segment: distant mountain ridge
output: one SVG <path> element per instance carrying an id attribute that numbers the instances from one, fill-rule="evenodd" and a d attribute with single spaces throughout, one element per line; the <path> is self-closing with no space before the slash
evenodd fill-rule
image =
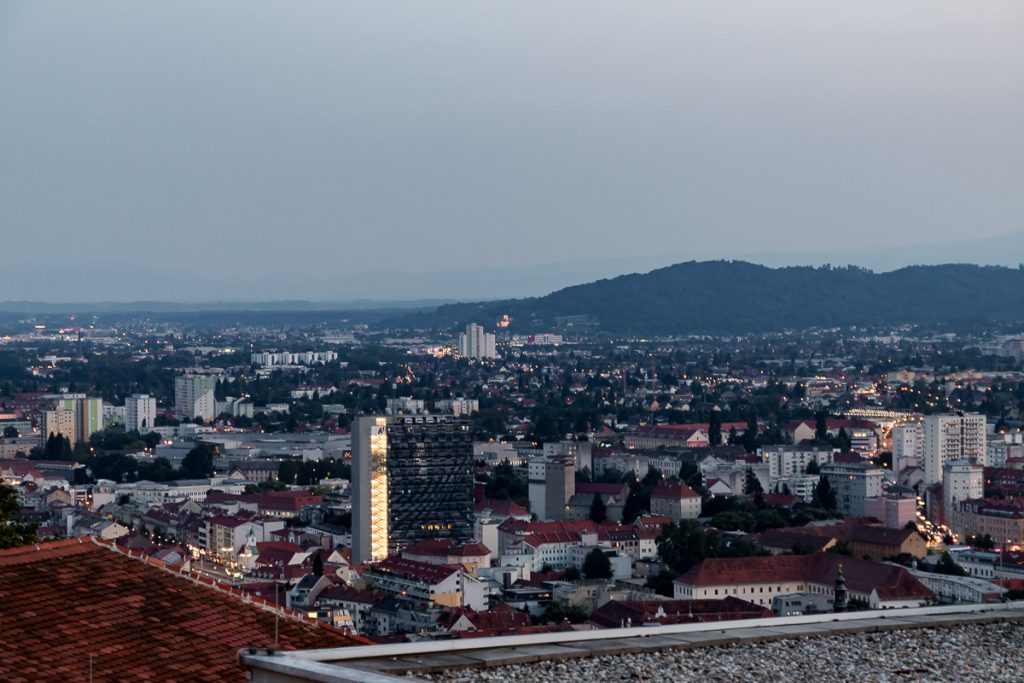
<path id="1" fill-rule="evenodd" d="M 400 300 L 393 301 L 382 300 L 359 299 L 346 301 L 279 300 L 275 301 L 221 301 L 197 302 L 150 301 L 117 302 L 113 301 L 70 303 L 59 303 L 32 301 L 0 301 L 0 313 L 47 314 L 74 313 L 78 314 L 101 313 L 121 314 L 126 313 L 178 313 L 201 312 L 279 312 L 352 311 L 397 309 L 431 309 L 451 301 L 446 299 Z"/>
<path id="2" fill-rule="evenodd" d="M 1024 317 L 1024 268 L 959 264 L 907 267 L 879 274 L 859 267 L 793 267 L 771 268 L 742 261 L 690 261 L 640 274 L 630 274 L 565 288 L 542 297 L 441 306 L 434 311 L 399 316 L 386 321 L 394 326 L 452 328 L 474 321 L 490 327 L 505 314 L 512 318 L 511 331 L 528 332 L 558 329 L 568 316 L 604 331 L 623 334 L 668 335 L 711 333 L 735 334 L 815 327 L 912 323 L 971 323 Z"/>

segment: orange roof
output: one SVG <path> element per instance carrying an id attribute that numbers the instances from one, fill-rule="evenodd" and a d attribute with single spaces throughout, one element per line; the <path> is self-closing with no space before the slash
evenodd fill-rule
<path id="1" fill-rule="evenodd" d="M 273 646 L 276 617 L 258 597 L 244 601 L 239 591 L 216 585 L 212 580 L 173 570 L 158 561 L 131 554 L 110 544 L 82 539 L 72 539 L 0 551 L 0 625 L 5 644 L 4 680 L 12 682 L 47 680 L 89 680 L 90 654 L 94 680 L 245 681 L 245 671 L 236 663 L 237 652 L 246 646 Z M 279 650 L 346 646 L 368 642 L 363 639 L 286 612 L 279 622 Z"/>
<path id="2" fill-rule="evenodd" d="M 701 495 L 696 492 L 687 484 L 674 479 L 662 479 L 651 493 L 651 497 L 663 498 L 667 498 L 675 500 L 680 500 L 684 498 L 699 498 Z"/>
<path id="3" fill-rule="evenodd" d="M 816 553 L 808 555 L 789 555 L 707 559 L 674 580 L 678 583 L 698 587 L 747 584 L 764 584 L 795 581 L 811 581 L 828 584 L 834 581 L 839 565 L 842 565 L 848 587 L 856 592 L 869 593 L 874 589 L 886 598 L 923 599 L 932 596 L 932 592 L 902 567 L 828 553 Z"/>

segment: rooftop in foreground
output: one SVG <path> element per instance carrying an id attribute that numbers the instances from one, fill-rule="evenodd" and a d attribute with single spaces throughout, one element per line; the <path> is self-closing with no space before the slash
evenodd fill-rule
<path id="1" fill-rule="evenodd" d="M 864 680 L 860 673 L 878 662 L 865 660 L 865 651 L 874 653 L 903 642 L 944 643 L 940 659 L 920 660 L 912 653 L 891 671 L 873 672 L 873 680 L 921 679 L 931 672 L 942 680 L 952 680 L 930 668 L 951 658 L 982 673 L 990 680 L 1021 680 L 1024 676 L 1024 658 L 1019 658 L 1019 643 L 1024 633 L 1024 607 L 1003 603 L 986 605 L 960 605 L 767 618 L 738 621 L 595 630 L 448 641 L 439 641 L 272 654 L 242 652 L 240 656 L 255 683 L 312 680 L 330 683 L 399 681 L 415 675 L 427 680 L 479 680 L 483 669 L 503 668 L 488 673 L 491 679 L 506 681 L 662 680 L 674 666 L 673 679 L 743 680 L 742 672 L 714 668 L 723 650 L 717 649 L 714 658 L 684 655 L 686 651 L 710 647 L 746 648 L 755 652 L 744 661 L 755 667 L 782 666 L 779 662 L 765 660 L 767 649 L 780 649 L 780 655 L 806 650 L 805 665 L 829 658 L 832 642 L 819 639 L 836 637 L 840 646 L 858 643 L 845 649 L 843 669 L 830 669 L 816 677 L 810 667 L 804 680 Z M 985 662 L 962 656 L 973 645 L 984 646 Z M 793 675 L 780 669 L 756 680 L 792 679 Z M 992 638 L 1006 646 L 1000 651 L 994 650 Z M 990 666 L 994 661 L 1005 667 L 1002 673 Z M 620 668 L 631 673 L 616 679 Z M 886 631 L 907 631 L 897 636 Z M 928 634 L 912 632 L 929 629 Z"/>
<path id="2" fill-rule="evenodd" d="M 52 680 L 211 681 L 245 680 L 246 671 L 236 662 L 238 649 L 249 646 L 273 647 L 277 627 L 279 649 L 341 647 L 364 643 L 363 639 L 286 614 L 276 618 L 272 607 L 265 602 L 165 566 L 162 562 L 128 554 L 115 546 L 88 539 L 71 539 L 0 551 L 0 627 L 5 649 L 0 661 L 5 682 Z"/>

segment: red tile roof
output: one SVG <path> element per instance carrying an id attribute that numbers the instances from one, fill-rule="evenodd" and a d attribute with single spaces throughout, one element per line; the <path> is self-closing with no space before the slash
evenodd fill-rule
<path id="1" fill-rule="evenodd" d="M 465 607 L 446 608 L 438 621 L 439 625 L 448 630 L 458 622 L 461 617 L 465 617 L 471 623 L 474 630 L 481 631 L 487 631 L 489 635 L 506 634 L 520 628 L 531 626 L 530 617 L 528 613 L 518 611 L 506 604 L 500 603 L 489 610 L 479 612 Z"/>
<path id="2" fill-rule="evenodd" d="M 533 547 L 538 547 L 545 544 L 558 544 L 573 543 L 577 544 L 581 543 L 581 538 L 579 533 L 571 531 L 549 531 L 531 534 L 524 539 L 524 543 L 528 544 Z"/>
<path id="3" fill-rule="evenodd" d="M 245 681 L 246 673 L 235 661 L 239 650 L 248 646 L 272 646 L 276 618 L 257 597 L 244 601 L 238 591 L 216 586 L 213 581 L 167 568 L 159 561 L 128 555 L 111 544 L 79 538 L 0 551 L 0 631 L 4 639 L 3 678 L 8 682 L 88 680 L 91 654 L 93 680 Z M 364 639 L 286 613 L 279 623 L 279 650 L 346 646 L 365 643 Z"/>
<path id="4" fill-rule="evenodd" d="M 684 498 L 698 498 L 701 496 L 685 483 L 676 480 L 666 479 L 661 479 L 650 495 L 653 498 L 668 498 L 674 500 L 680 500 Z"/>
<path id="5" fill-rule="evenodd" d="M 513 501 L 496 499 L 485 498 L 475 505 L 476 512 L 481 512 L 488 509 L 494 514 L 500 516 L 529 516 L 530 513 L 524 508 Z"/>
<path id="6" fill-rule="evenodd" d="M 917 532 L 906 529 L 893 529 L 881 526 L 864 524 L 849 520 L 840 523 L 824 525 L 809 525 L 801 527 L 786 527 L 765 531 L 757 536 L 758 542 L 767 547 L 790 547 L 794 542 L 801 541 L 817 546 L 827 546 L 829 540 L 848 541 L 893 547 L 894 549 L 904 544 L 909 537 Z"/>
<path id="7" fill-rule="evenodd" d="M 775 615 L 770 610 L 732 596 L 728 596 L 722 599 L 627 601 L 609 601 L 590 614 L 590 621 L 599 626 L 610 628 L 618 628 L 628 619 L 634 627 L 648 623 L 673 624 L 771 617 Z"/>
<path id="8" fill-rule="evenodd" d="M 317 602 L 323 601 L 326 602 L 349 602 L 367 604 L 376 604 L 387 598 L 389 594 L 385 592 L 363 589 L 358 589 L 350 586 L 340 585 L 336 585 L 325 589 L 321 592 L 317 598 Z"/>
<path id="9" fill-rule="evenodd" d="M 864 594 L 876 589 L 882 598 L 923 599 L 933 596 L 932 592 L 902 567 L 828 553 L 817 553 L 803 556 L 780 556 L 708 559 L 677 578 L 675 582 L 696 587 L 760 584 L 797 581 L 811 581 L 824 584 L 833 583 L 840 563 L 850 589 Z"/>
<path id="10" fill-rule="evenodd" d="M 393 574 L 411 579 L 424 581 L 433 584 L 437 584 L 447 579 L 462 568 L 457 566 L 438 564 L 431 564 L 395 557 L 389 557 L 375 565 L 371 571 L 389 574 Z"/>
<path id="11" fill-rule="evenodd" d="M 474 557 L 488 556 L 492 553 L 483 543 L 470 543 L 461 546 L 450 539 L 428 540 L 418 542 L 403 551 L 403 555 L 426 556 L 434 557 L 449 556 Z"/>

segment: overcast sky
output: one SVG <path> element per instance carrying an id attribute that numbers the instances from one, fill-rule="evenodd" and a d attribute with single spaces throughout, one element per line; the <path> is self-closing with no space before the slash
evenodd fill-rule
<path id="1" fill-rule="evenodd" d="M 994 236 L 1024 230 L 1024 1 L 949 0 L 655 1 L 365 2 L 57 2 L 2 0 L 0 21 L 0 299 L 84 300 L 156 298 L 174 300 L 452 296 L 471 298 L 484 287 L 441 292 L 425 279 L 386 276 L 401 287 L 388 292 L 381 275 L 625 259 L 664 265 L 690 257 L 832 250 Z"/>

